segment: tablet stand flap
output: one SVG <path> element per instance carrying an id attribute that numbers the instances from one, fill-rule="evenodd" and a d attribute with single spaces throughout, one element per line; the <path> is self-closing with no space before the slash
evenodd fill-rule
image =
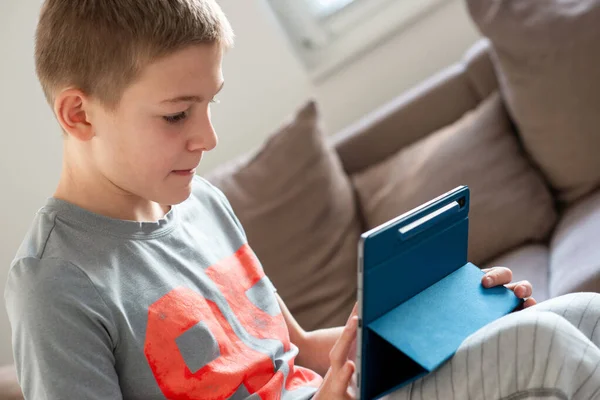
<path id="1" fill-rule="evenodd" d="M 452 356 L 466 338 L 488 324 L 514 310 L 522 302 L 511 291 L 502 286 L 486 290 L 481 283 L 483 272 L 473 264 L 468 263 L 401 304 L 376 320 L 370 323 L 367 327 L 378 336 L 382 338 L 428 372 L 433 371 Z M 369 349 L 372 355 L 373 349 Z"/>

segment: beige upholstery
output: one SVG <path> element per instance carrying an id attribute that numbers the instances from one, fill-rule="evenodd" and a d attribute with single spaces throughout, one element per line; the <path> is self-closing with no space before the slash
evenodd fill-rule
<path id="1" fill-rule="evenodd" d="M 462 61 L 417 86 L 407 94 L 401 94 L 394 100 L 360 120 L 345 130 L 336 134 L 333 139 L 346 171 L 355 174 L 394 156 L 399 150 L 459 119 L 464 113 L 472 109 L 490 93 L 498 88 L 497 71 L 503 67 L 490 54 L 490 41 L 484 38 L 470 49 Z M 515 276 L 519 279 L 528 279 L 534 283 L 535 296 L 539 299 L 582 290 L 600 291 L 600 244 L 600 223 L 595 216 L 594 202 L 599 194 L 590 194 L 566 211 L 559 213 L 559 224 L 550 251 L 546 254 L 547 243 L 533 246 L 526 242 L 518 245 L 507 253 L 488 263 L 506 263 L 515 270 Z M 588 210 L 579 222 L 574 216 L 579 209 Z M 527 157 L 533 168 L 537 166 L 530 152 L 526 150 Z M 591 168 L 584 175 L 595 174 L 600 168 Z M 557 78 L 545 80 L 547 86 L 552 86 Z M 570 113 L 577 119 L 579 111 L 570 109 Z M 389 197 L 398 196 L 397 192 L 390 192 Z M 559 202 L 567 197 L 555 198 L 554 202 Z M 586 7 L 590 4 L 586 0 L 581 7 Z M 591 148 L 596 153 L 600 147 L 596 146 Z M 575 151 L 572 158 L 577 158 L 579 153 Z M 506 105 L 505 92 L 501 97 Z M 441 112 L 425 112 L 437 109 Z M 521 132 L 517 132 L 522 143 Z M 552 269 L 548 260 L 552 260 Z M 571 192 L 575 198 L 577 193 Z"/>
<path id="2" fill-rule="evenodd" d="M 467 111 L 476 106 L 479 101 L 466 76 L 462 66 L 454 66 L 428 81 L 417 89 L 402 95 L 346 129 L 336 134 L 333 139 L 338 153 L 344 165 L 346 172 L 350 174 L 357 172 L 392 155 L 403 147 L 458 119 Z"/>
<path id="3" fill-rule="evenodd" d="M 325 141 L 315 103 L 311 101 L 277 132 L 255 153 L 210 173 L 205 177 L 224 192 L 245 229 L 251 246 L 263 264 L 266 273 L 271 279 L 290 310 L 305 329 L 344 324 L 354 304 L 356 284 L 356 247 L 361 230 L 351 186 L 334 151 Z"/>
<path id="4" fill-rule="evenodd" d="M 474 20 L 484 35 L 490 39 L 494 52 L 499 79 L 507 106 L 520 130 L 524 145 L 559 194 L 559 199 L 568 202 L 578 199 L 600 185 L 600 111 L 600 53 L 597 46 L 600 41 L 600 2 L 593 0 L 566 1 L 562 0 L 522 0 L 518 1 L 468 0 L 469 7 Z"/>
<path id="5" fill-rule="evenodd" d="M 347 128 L 335 134 L 332 139 L 347 174 L 354 174 L 393 155 L 402 148 L 456 121 L 497 89 L 497 83 L 489 56 L 487 41 L 480 41 L 466 54 L 463 62 L 451 66 L 388 103 L 368 114 Z"/>
<path id="6" fill-rule="evenodd" d="M 549 272 L 548 268 L 550 253 L 547 245 L 543 244 L 530 244 L 521 246 L 488 263 L 486 267 L 502 266 L 510 268 L 513 273 L 513 281 L 516 282 L 526 280 L 530 281 L 534 288 L 534 298 L 539 302 L 546 300 L 550 297 L 549 292 Z"/>
<path id="7" fill-rule="evenodd" d="M 589 291 L 600 292 L 600 190 L 569 207 L 557 228 L 551 243 L 550 278 L 550 295 L 554 297 L 560 295 L 574 291 Z"/>
<path id="8" fill-rule="evenodd" d="M 471 86 L 480 101 L 490 96 L 494 91 L 498 90 L 499 86 L 492 62 L 489 55 L 489 42 L 486 40 L 480 40 L 467 51 L 462 63 L 465 69 L 465 75 Z"/>
<path id="9" fill-rule="evenodd" d="M 456 146 L 450 132 L 482 109 L 481 103 L 498 89 L 496 69 L 488 40 L 482 40 L 467 52 L 463 60 L 362 118 L 354 124 L 329 138 L 339 158 L 324 144 L 318 126 L 318 115 L 309 109 L 291 121 L 256 153 L 237 161 L 213 174 L 216 183 L 225 191 L 248 232 L 250 242 L 285 299 L 306 328 L 329 326 L 344 322 L 355 292 L 356 239 L 370 218 L 356 211 L 348 176 L 358 176 L 377 165 L 389 162 L 421 146 L 427 151 L 441 151 L 422 144 L 435 139 L 433 133 L 446 132 L 448 147 Z M 547 243 L 557 217 L 547 184 L 540 180 L 530 153 L 520 146 L 521 140 L 509 139 L 506 118 L 486 124 L 497 127 L 485 130 L 471 129 L 472 139 L 466 140 L 463 146 L 469 154 L 453 158 L 475 160 L 479 168 L 472 168 L 468 163 L 433 162 L 439 170 L 444 164 L 444 176 L 456 179 L 452 184 L 464 183 L 461 178 L 467 172 L 474 181 L 472 231 L 481 232 L 473 242 L 472 260 L 502 263 L 514 269 L 516 279 L 528 279 L 535 284 L 535 296 L 540 299 L 585 288 L 600 288 L 599 266 L 593 238 L 600 237 L 600 225 L 590 212 L 579 222 L 570 217 L 585 201 L 572 206 L 565 215 L 558 213 L 559 225 L 550 250 Z M 439 194 L 444 187 L 427 181 L 417 182 L 415 173 L 432 174 L 432 166 L 413 171 L 412 184 L 392 185 L 386 194 L 365 179 L 360 191 L 363 203 L 374 201 L 373 196 L 378 195 L 388 202 L 411 197 L 397 212 Z M 395 182 L 409 181 L 408 172 L 398 168 L 390 177 Z M 516 194 L 519 201 L 509 207 L 508 193 Z M 415 159 L 426 159 L 424 155 L 414 154 Z"/>
<path id="10" fill-rule="evenodd" d="M 518 142 L 499 95 L 496 91 L 476 109 L 468 113 L 458 121 L 397 152 L 394 156 L 355 175 L 353 181 L 359 196 L 361 207 L 360 211 L 367 223 L 367 228 L 371 229 L 460 185 L 468 185 L 471 190 L 469 249 L 469 260 L 477 265 L 525 242 L 546 239 L 549 235 L 556 219 L 552 197 L 538 173 L 534 170 L 520 150 Z"/>

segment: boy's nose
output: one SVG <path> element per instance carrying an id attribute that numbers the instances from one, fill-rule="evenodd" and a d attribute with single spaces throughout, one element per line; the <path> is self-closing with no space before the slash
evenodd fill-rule
<path id="1" fill-rule="evenodd" d="M 198 127 L 195 127 L 194 131 L 190 136 L 187 146 L 189 151 L 209 151 L 213 149 L 217 146 L 218 140 L 216 133 L 211 121 L 209 120 L 204 124 Z"/>

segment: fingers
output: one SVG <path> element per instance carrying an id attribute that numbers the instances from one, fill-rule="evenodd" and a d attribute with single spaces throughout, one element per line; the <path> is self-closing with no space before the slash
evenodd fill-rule
<path id="1" fill-rule="evenodd" d="M 532 297 L 531 297 L 527 299 L 514 311 L 520 311 L 536 305 L 537 303 L 537 301 Z"/>
<path id="2" fill-rule="evenodd" d="M 513 291 L 518 298 L 522 299 L 526 299 L 532 296 L 533 290 L 531 283 L 528 281 L 522 281 L 513 283 L 506 285 L 507 288 Z"/>
<path id="3" fill-rule="evenodd" d="M 532 297 L 530 297 L 524 302 L 523 307 L 524 308 L 528 308 L 533 306 L 537 304 L 536 300 Z"/>
<path id="4" fill-rule="evenodd" d="M 345 399 L 343 400 L 355 399 L 355 395 L 351 389 L 352 381 L 356 367 L 354 362 L 348 359 L 350 352 L 356 345 L 357 326 L 358 327 L 357 305 L 356 304 L 340 336 L 334 345 L 329 355 L 331 366 L 327 373 L 321 386 L 313 398 L 316 400 L 322 400 Z"/>
<path id="5" fill-rule="evenodd" d="M 317 392 L 313 398 L 313 400 L 353 400 L 357 398 L 351 387 L 351 381 L 353 377 L 355 369 L 355 365 L 352 361 L 348 361 L 339 369 L 330 368 Z"/>
<path id="6" fill-rule="evenodd" d="M 485 274 L 482 279 L 482 283 L 484 287 L 489 288 L 509 284 L 512 280 L 512 272 L 510 269 L 503 267 L 496 267 L 488 269 L 484 269 Z"/>
<path id="7" fill-rule="evenodd" d="M 350 347 L 350 350 L 348 354 L 348 359 L 354 361 L 356 360 L 357 352 L 357 346 L 356 335 L 354 335 L 354 338 Z M 354 316 L 357 316 L 358 312 L 358 304 L 356 303 L 353 309 L 348 321 Z"/>
<path id="8" fill-rule="evenodd" d="M 355 364 L 351 361 L 347 361 L 343 366 L 339 372 L 332 376 L 331 385 L 331 389 L 334 393 L 338 394 L 345 394 L 351 384 L 351 380 L 355 370 Z"/>
<path id="9" fill-rule="evenodd" d="M 527 308 L 533 306 L 537 303 L 535 299 L 531 297 L 533 293 L 533 288 L 530 282 L 525 280 L 520 282 L 510 283 L 512 279 L 512 272 L 510 269 L 503 267 L 493 267 L 495 268 L 484 269 L 482 270 L 485 274 L 481 281 L 484 287 L 489 288 L 503 285 L 514 292 L 517 297 L 525 300 L 521 308 Z"/>
<path id="10" fill-rule="evenodd" d="M 342 369 L 346 363 L 357 333 L 358 317 L 354 315 L 355 311 L 353 313 L 350 317 L 340 337 L 331 350 L 330 355 L 331 367 L 334 369 Z"/>

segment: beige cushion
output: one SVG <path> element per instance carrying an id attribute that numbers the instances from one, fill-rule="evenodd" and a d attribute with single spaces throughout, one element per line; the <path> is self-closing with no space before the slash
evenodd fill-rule
<path id="1" fill-rule="evenodd" d="M 471 199 L 469 249 L 469 261 L 480 264 L 518 245 L 531 240 L 541 240 L 547 237 L 555 222 L 556 216 L 551 196 L 540 178 L 522 154 L 498 94 L 495 92 L 475 110 L 468 113 L 457 122 L 400 151 L 392 157 L 354 176 L 353 180 L 359 196 L 362 210 L 369 227 L 374 227 L 456 187 L 465 184 L 471 188 Z"/>
<path id="2" fill-rule="evenodd" d="M 430 133 L 453 122 L 481 101 L 472 86 L 472 80 L 465 72 L 464 65 L 454 65 L 421 83 L 416 87 L 400 95 L 334 135 L 332 140 L 348 174 L 355 174 L 392 155 L 402 148 L 426 136 Z M 400 128 L 403 135 L 396 134 Z"/>
<path id="3" fill-rule="evenodd" d="M 481 39 L 472 46 L 466 53 L 463 59 L 463 64 L 465 67 L 465 73 L 471 84 L 471 86 L 476 93 L 480 101 L 490 96 L 493 92 L 498 90 L 498 83 L 497 78 L 489 52 L 489 41 L 485 39 Z"/>
<path id="4" fill-rule="evenodd" d="M 361 232 L 351 185 L 333 149 L 326 143 L 315 104 L 311 102 L 269 139 L 260 150 L 244 158 L 210 173 L 205 177 L 224 192 L 245 229 L 251 246 L 261 261 L 265 270 L 292 313 L 305 329 L 344 325 L 356 298 L 357 243 Z"/>
<path id="5" fill-rule="evenodd" d="M 533 297 L 539 302 L 549 299 L 549 269 L 550 259 L 548 246 L 540 244 L 531 244 L 522 246 L 499 257 L 488 263 L 487 267 L 501 266 L 506 267 L 511 269 L 513 273 L 513 282 L 528 280 L 533 285 Z"/>
<path id="6" fill-rule="evenodd" d="M 550 293 L 553 297 L 568 293 L 580 291 L 587 291 L 600 292 L 600 190 L 573 205 L 566 211 L 557 228 L 551 242 L 551 268 Z"/>
<path id="7" fill-rule="evenodd" d="M 593 190 L 600 182 L 600 87 L 600 53 L 597 48 L 600 41 L 600 2 L 593 0 L 566 1 L 562 0 L 523 0 L 517 1 L 469 0 L 468 4 L 473 18 L 484 35 L 490 38 L 495 54 L 495 61 L 503 94 L 507 102 L 507 106 L 519 129 L 525 146 L 564 201 L 570 202 Z"/>
<path id="8" fill-rule="evenodd" d="M 23 396 L 19 385 L 17 379 L 16 372 L 14 366 L 10 365 L 0 367 L 0 400 L 22 400 Z"/>

